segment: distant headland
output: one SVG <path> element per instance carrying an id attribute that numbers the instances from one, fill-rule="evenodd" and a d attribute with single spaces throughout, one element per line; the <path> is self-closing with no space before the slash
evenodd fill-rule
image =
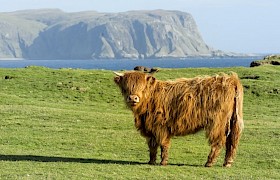
<path id="1" fill-rule="evenodd" d="M 133 11 L 118 13 L 106 13 L 91 11 L 68 13 L 62 11 L 58 9 L 39 9 L 37 10 L 29 10 L 0 13 L 0 58 L 3 59 L 146 59 L 169 58 L 208 57 L 232 57 L 249 56 L 251 55 L 226 52 L 209 47 L 203 40 L 200 34 L 197 26 L 191 14 L 185 12 L 161 10 L 141 11 Z"/>

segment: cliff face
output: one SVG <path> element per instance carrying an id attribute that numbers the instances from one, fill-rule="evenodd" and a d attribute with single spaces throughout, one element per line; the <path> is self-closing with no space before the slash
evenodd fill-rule
<path id="1" fill-rule="evenodd" d="M 70 13 L 65 13 L 59 10 L 49 10 L 41 10 L 19 11 L 11 13 L 0 13 L 0 58 L 15 58 L 38 59 L 76 59 L 137 58 L 158 58 L 200 56 L 211 56 L 218 53 L 207 46 L 204 42 L 191 15 L 183 12 L 158 10 L 152 11 L 133 11 L 121 13 L 100 13 L 92 11 L 88 12 Z"/>
<path id="2" fill-rule="evenodd" d="M 25 19 L 19 18 L 18 17 L 0 13 L 0 58 L 21 58 L 26 56 L 26 52 L 29 46 L 33 44 L 33 42 L 38 36 L 40 31 L 46 27 L 47 26 L 43 24 L 38 22 Z"/>

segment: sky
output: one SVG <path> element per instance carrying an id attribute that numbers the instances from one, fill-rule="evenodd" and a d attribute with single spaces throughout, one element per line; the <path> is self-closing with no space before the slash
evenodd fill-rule
<path id="1" fill-rule="evenodd" d="M 0 12 L 9 12 L 18 10 L 48 8 L 58 8 L 66 12 L 75 12 L 92 10 L 102 12 L 122 12 L 134 10 L 152 10 L 156 9 L 173 10 L 177 10 L 190 13 L 193 17 L 204 40 L 207 44 L 215 49 L 218 49 L 229 52 L 246 53 L 265 53 L 269 54 L 280 53 L 280 0 L 0 0 Z"/>

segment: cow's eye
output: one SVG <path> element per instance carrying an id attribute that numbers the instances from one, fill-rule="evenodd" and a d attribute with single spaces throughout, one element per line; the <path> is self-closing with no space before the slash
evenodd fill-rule
<path id="1" fill-rule="evenodd" d="M 122 91 L 125 95 L 127 91 L 126 89 L 122 89 Z"/>

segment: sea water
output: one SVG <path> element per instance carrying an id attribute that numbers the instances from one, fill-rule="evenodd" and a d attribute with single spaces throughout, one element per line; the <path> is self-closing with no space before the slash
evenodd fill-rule
<path id="1" fill-rule="evenodd" d="M 177 59 L 157 59 L 135 60 L 118 59 L 110 60 L 50 60 L 0 60 L 0 68 L 23 68 L 29 66 L 41 66 L 58 69 L 61 68 L 68 68 L 91 69 L 119 70 L 132 70 L 136 66 L 156 67 L 161 68 L 185 68 L 208 67 L 237 67 L 235 66 L 249 67 L 251 62 L 255 60 L 261 59 L 261 57 L 249 58 L 199 58 Z"/>

